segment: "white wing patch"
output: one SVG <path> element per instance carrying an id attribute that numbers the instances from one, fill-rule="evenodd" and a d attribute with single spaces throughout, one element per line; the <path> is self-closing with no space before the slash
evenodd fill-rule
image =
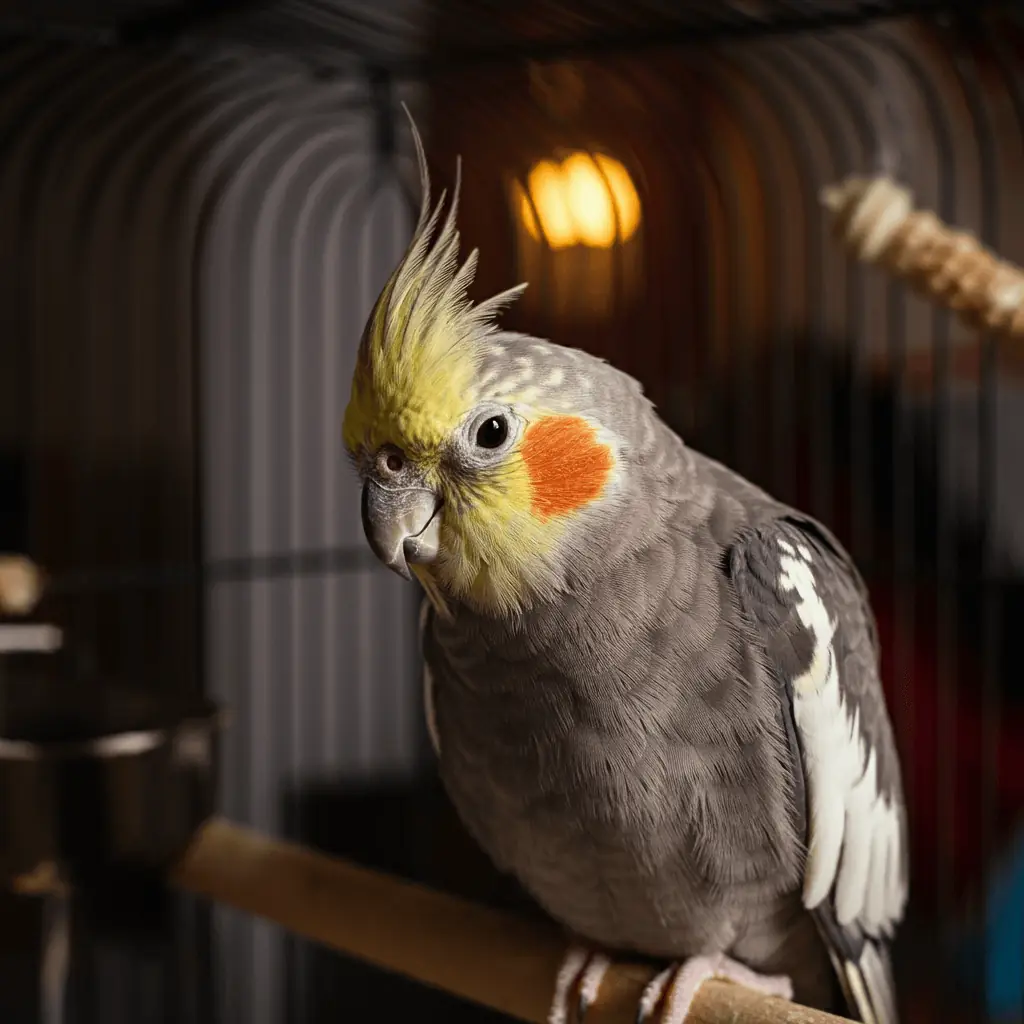
<path id="1" fill-rule="evenodd" d="M 844 703 L 832 644 L 836 627 L 816 590 L 808 549 L 780 542 L 780 588 L 796 595 L 798 616 L 815 641 L 809 668 L 793 680 L 794 714 L 802 745 L 809 796 L 810 836 L 803 895 L 804 903 L 811 910 L 827 897 L 835 884 L 835 916 L 842 927 L 855 923 L 872 935 L 887 934 L 902 915 L 907 893 L 901 874 L 901 836 L 899 810 L 879 791 L 875 751 L 867 751 L 856 708 L 851 714 Z"/>
<path id="2" fill-rule="evenodd" d="M 419 636 L 421 652 L 423 659 L 423 701 L 426 724 L 430 740 L 435 756 L 440 757 L 440 742 L 437 725 L 434 695 L 434 679 L 423 653 L 423 644 L 426 626 L 431 606 L 429 600 L 424 600 L 421 604 L 419 620 Z"/>

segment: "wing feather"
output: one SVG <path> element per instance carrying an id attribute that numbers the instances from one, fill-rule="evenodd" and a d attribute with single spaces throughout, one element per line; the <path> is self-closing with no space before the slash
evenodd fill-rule
<path id="1" fill-rule="evenodd" d="M 803 900 L 817 922 L 850 1007 L 867 1024 L 896 1024 L 896 1002 L 887 945 L 904 911 L 907 893 L 906 823 L 898 761 L 879 676 L 877 636 L 865 588 L 850 559 L 831 535 L 812 520 L 796 516 L 777 519 L 746 532 L 732 548 L 729 567 L 745 612 L 760 635 L 779 690 L 792 756 L 800 771 L 806 796 L 806 855 Z"/>

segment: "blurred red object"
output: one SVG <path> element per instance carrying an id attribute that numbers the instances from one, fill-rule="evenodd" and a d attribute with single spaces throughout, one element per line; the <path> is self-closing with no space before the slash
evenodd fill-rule
<path id="1" fill-rule="evenodd" d="M 920 584 L 907 596 L 913 603 L 915 620 L 910 636 L 897 637 L 901 617 L 893 588 L 875 580 L 871 589 L 882 649 L 883 681 L 891 713 L 898 728 L 910 816 L 913 902 L 918 910 L 934 909 L 941 891 L 942 873 L 948 871 L 957 898 L 979 890 L 984 880 L 985 830 L 993 827 L 996 847 L 1024 814 L 1024 707 L 1001 706 L 990 717 L 986 733 L 983 667 L 977 654 L 959 647 L 947 682 L 940 678 L 934 592 Z M 897 675 L 897 645 L 904 645 L 910 676 Z M 985 753 L 985 743 L 993 737 L 996 750 Z M 992 786 L 988 804 L 984 793 Z"/>

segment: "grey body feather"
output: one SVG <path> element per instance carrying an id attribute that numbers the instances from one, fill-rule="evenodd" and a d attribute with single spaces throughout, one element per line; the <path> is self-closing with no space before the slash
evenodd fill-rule
<path id="1" fill-rule="evenodd" d="M 904 849 L 899 771 L 877 672 L 877 641 L 862 585 L 847 557 L 828 533 L 720 465 L 688 449 L 657 417 L 635 389 L 599 404 L 619 411 L 611 428 L 629 440 L 629 482 L 608 518 L 594 520 L 585 548 L 572 552 L 562 594 L 510 618 L 493 618 L 456 605 L 450 620 L 428 613 L 423 638 L 442 779 L 466 827 L 500 868 L 514 874 L 553 917 L 579 936 L 603 947 L 671 959 L 723 951 L 764 973 L 789 973 L 799 1002 L 832 1008 L 840 991 L 862 1020 L 893 1024 L 895 1015 L 886 944 L 895 909 L 880 930 L 858 918 L 838 923 L 834 888 L 810 910 L 803 901 L 810 831 L 807 784 L 815 780 L 794 714 L 793 682 L 813 662 L 814 636 L 779 581 L 778 540 L 785 538 L 809 552 L 822 601 L 836 625 L 831 647 L 845 709 L 866 751 L 876 751 L 877 784 L 895 804 Z M 608 368 L 595 387 L 615 392 L 627 379 Z M 904 862 L 879 869 L 885 878 L 906 870 Z"/>

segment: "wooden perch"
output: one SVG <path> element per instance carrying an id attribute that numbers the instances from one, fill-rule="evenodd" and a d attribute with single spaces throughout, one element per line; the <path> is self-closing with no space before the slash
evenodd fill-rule
<path id="1" fill-rule="evenodd" d="M 863 179 L 854 177 L 824 190 L 820 198 L 835 218 L 836 230 L 849 250 L 865 262 L 879 264 L 940 305 L 955 311 L 968 325 L 1024 341 L 1024 269 L 994 255 L 970 234 L 948 227 L 932 211 L 914 211 L 911 193 L 888 178 Z"/>
<path id="2" fill-rule="evenodd" d="M 293 845 L 274 840 L 219 819 L 206 824 L 172 873 L 173 882 L 183 889 L 271 921 L 292 932 L 343 953 L 533 1024 L 545 1024 L 558 968 L 565 949 L 564 939 L 555 930 Z M 702 985 L 688 1019 L 693 1024 L 840 1024 L 845 1019 L 759 994 L 724 981 L 710 981 Z M 634 1024 L 640 993 L 652 973 L 637 965 L 617 964 L 606 975 L 599 998 L 587 1015 L 587 1024 Z"/>

